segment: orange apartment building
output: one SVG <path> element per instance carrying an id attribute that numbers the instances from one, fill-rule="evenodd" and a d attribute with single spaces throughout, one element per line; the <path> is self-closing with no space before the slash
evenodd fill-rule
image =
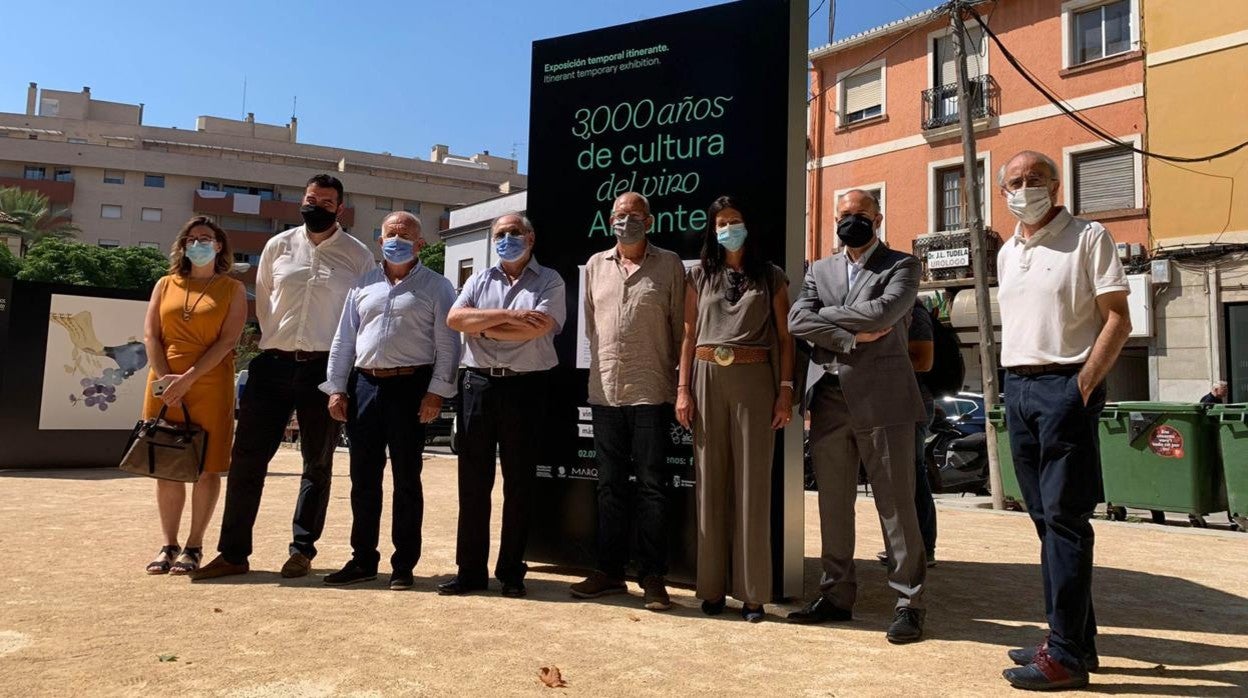
<path id="1" fill-rule="evenodd" d="M 970 261 L 955 67 L 948 14 L 931 10 L 811 50 L 810 161 L 808 167 L 808 257 L 826 256 L 836 249 L 835 202 L 842 192 L 855 188 L 876 191 L 885 218 L 880 234 L 890 247 L 915 254 L 924 265 L 923 289 L 948 305 L 950 318 L 965 345 L 977 342 Z M 996 185 L 997 171 L 1015 153 L 1026 148 L 1048 154 L 1061 168 L 1060 194 L 1071 212 L 1103 222 L 1120 244 L 1123 256 L 1141 259 L 1148 253 L 1149 224 L 1143 159 L 1128 149 L 1103 142 L 1078 125 L 1023 80 L 973 19 L 968 19 L 968 65 L 972 86 L 971 108 L 982 175 L 980 186 L 990 243 L 1013 234 L 1015 224 Z M 975 7 L 1013 55 L 1067 104 L 1121 140 L 1145 147 L 1144 60 L 1141 41 L 1139 0 L 986 0 Z M 1118 382 L 1148 384 L 1147 334 L 1140 327 L 1118 370 Z M 968 362 L 968 388 L 979 386 L 978 367 Z M 1135 390 L 1125 390 L 1118 397 L 1139 396 Z"/>

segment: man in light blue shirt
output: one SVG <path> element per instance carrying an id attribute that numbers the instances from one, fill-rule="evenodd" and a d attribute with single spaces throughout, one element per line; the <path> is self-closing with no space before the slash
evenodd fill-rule
<path id="1" fill-rule="evenodd" d="M 424 244 L 419 218 L 400 210 L 383 219 L 380 241 L 385 262 L 359 279 L 348 294 L 329 355 L 328 378 L 321 389 L 330 395 L 329 410 L 334 419 L 345 422 L 350 444 L 350 461 L 353 557 L 341 570 L 325 577 L 326 585 L 344 585 L 376 579 L 379 561 L 378 544 L 386 450 L 388 445 L 394 488 L 392 531 L 393 544 L 391 590 L 412 587 L 412 571 L 420 556 L 423 507 L 421 473 L 426 424 L 438 418 L 444 398 L 454 397 L 460 352 L 459 336 L 445 322 L 455 295 L 447 278 L 420 264 L 418 254 Z"/>
<path id="2" fill-rule="evenodd" d="M 491 504 L 497 453 L 504 479 L 501 541 L 494 576 L 501 582 L 503 596 L 522 597 L 527 593 L 523 581 L 527 568 L 523 561 L 528 529 L 528 502 L 540 452 L 540 436 L 548 418 L 546 400 L 550 387 L 550 370 L 558 364 L 552 340 L 562 328 L 566 314 L 565 284 L 556 271 L 538 265 L 532 254 L 536 234 L 527 218 L 519 213 L 500 216 L 491 227 L 492 242 L 500 263 L 475 274 L 467 281 L 446 322 L 465 336 L 465 373 L 459 416 L 458 483 L 460 506 L 456 549 L 457 576 L 438 585 L 439 594 L 456 595 L 487 589 Z"/>

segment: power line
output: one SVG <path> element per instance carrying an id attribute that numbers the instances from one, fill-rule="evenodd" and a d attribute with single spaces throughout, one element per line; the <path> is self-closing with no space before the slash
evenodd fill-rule
<path id="1" fill-rule="evenodd" d="M 917 24 L 908 30 L 871 57 L 864 61 L 852 70 L 844 74 L 844 76 L 828 85 L 808 99 L 808 105 L 847 78 L 855 75 L 867 65 L 876 60 L 902 41 L 910 36 L 923 25 Z M 932 10 L 932 14 L 938 14 L 944 11 L 951 4 L 946 4 Z"/>
<path id="2" fill-rule="evenodd" d="M 808 20 L 813 18 L 822 8 L 826 1 L 827 0 L 820 0 L 820 2 L 813 11 L 809 14 Z M 829 36 L 829 41 L 831 38 Z"/>
<path id="3" fill-rule="evenodd" d="M 1005 46 L 998 36 L 990 29 L 976 10 L 968 5 L 966 9 L 998 47 L 1008 62 L 1026 81 L 1052 104 L 1083 128 L 1104 141 L 1154 159 L 1176 163 L 1195 163 L 1204 162 L 1228 156 L 1248 146 L 1248 140 L 1218 153 L 1197 157 L 1177 156 L 1151 152 L 1119 139 L 1084 117 L 1064 103 L 1026 69 Z"/>

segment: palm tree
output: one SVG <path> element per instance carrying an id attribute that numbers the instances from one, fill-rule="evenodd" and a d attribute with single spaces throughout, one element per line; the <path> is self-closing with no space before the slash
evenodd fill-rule
<path id="1" fill-rule="evenodd" d="M 0 236 L 12 236 L 20 238 L 20 256 L 24 257 L 32 245 L 45 238 L 63 238 L 74 237 L 81 229 L 69 222 L 70 212 L 66 209 L 53 209 L 46 196 L 36 191 L 13 188 L 0 188 L 0 212 L 6 215 L 0 219 Z"/>

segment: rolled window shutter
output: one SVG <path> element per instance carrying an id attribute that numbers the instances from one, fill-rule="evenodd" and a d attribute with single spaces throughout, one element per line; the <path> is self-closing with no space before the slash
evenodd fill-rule
<path id="1" fill-rule="evenodd" d="M 1135 208 L 1135 196 L 1134 156 L 1130 150 L 1125 148 L 1114 148 L 1079 156 L 1075 162 L 1076 192 L 1076 213 L 1081 213 Z"/>
<path id="2" fill-rule="evenodd" d="M 955 54 L 951 35 L 943 35 L 936 40 L 935 55 L 939 72 L 936 77 L 938 81 L 937 86 L 955 85 L 957 81 Z M 987 46 L 983 39 L 982 30 L 977 28 L 967 30 L 969 37 L 966 41 L 968 79 L 972 80 L 984 74 Z"/>
<path id="3" fill-rule="evenodd" d="M 844 89 L 845 99 L 843 113 L 850 114 L 864 110 L 882 104 L 881 85 L 881 77 L 879 68 L 845 78 L 844 83 Z"/>

